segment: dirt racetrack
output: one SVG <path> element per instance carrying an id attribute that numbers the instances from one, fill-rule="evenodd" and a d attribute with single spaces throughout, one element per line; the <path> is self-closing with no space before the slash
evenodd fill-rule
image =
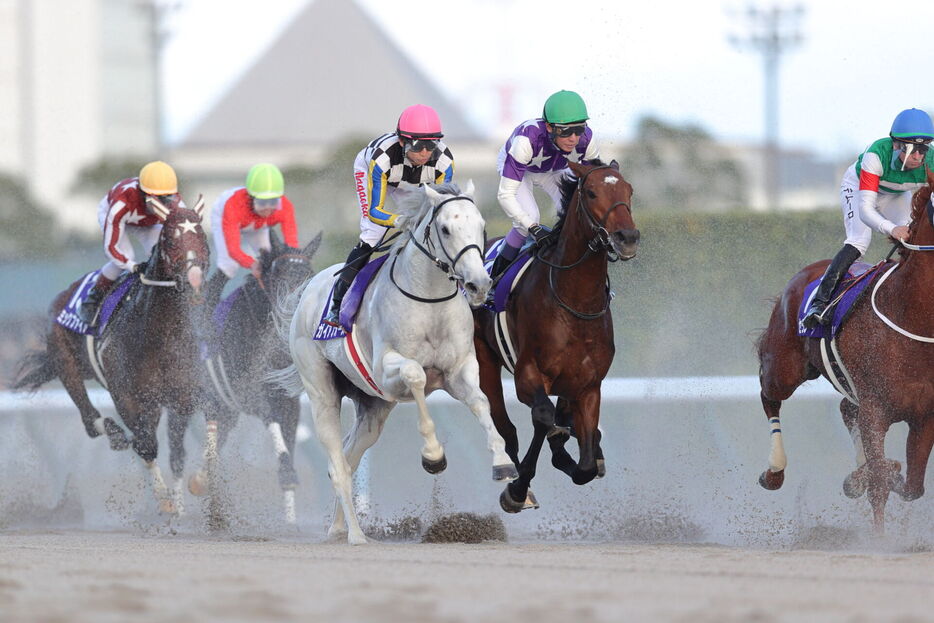
<path id="1" fill-rule="evenodd" d="M 698 545 L 507 543 L 472 545 L 380 544 L 358 547 L 283 538 L 249 538 L 217 539 L 164 535 L 142 536 L 120 533 L 65 532 L 21 533 L 0 536 L 0 621 L 119 621 L 331 621 L 345 623 L 381 621 L 428 622 L 483 621 L 510 619 L 533 621 L 717 621 L 930 621 L 934 586 L 934 552 L 887 554 L 796 550 L 782 552 Z"/>

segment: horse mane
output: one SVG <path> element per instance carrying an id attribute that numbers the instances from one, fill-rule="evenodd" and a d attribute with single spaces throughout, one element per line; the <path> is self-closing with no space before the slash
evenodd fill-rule
<path id="1" fill-rule="evenodd" d="M 561 200 L 557 212 L 558 218 L 553 231 L 560 231 L 564 224 L 567 214 L 567 210 L 578 184 L 579 179 L 574 175 L 569 172 L 559 181 L 559 188 L 561 195 Z M 596 159 L 588 162 L 591 166 L 598 167 L 608 166 L 606 162 Z"/>
<path id="2" fill-rule="evenodd" d="M 909 230 L 909 239 L 914 235 L 923 218 L 925 218 L 927 203 L 931 200 L 932 192 L 934 192 L 934 174 L 930 169 L 926 169 L 928 184 L 918 189 L 914 194 L 911 201 L 911 219 L 908 226 Z M 898 253 L 902 261 L 906 260 L 912 251 L 904 247 L 899 247 Z"/>
<path id="3" fill-rule="evenodd" d="M 433 206 L 423 187 L 411 187 L 414 192 L 404 193 L 396 203 L 396 213 L 406 218 L 400 230 L 404 232 L 411 232 L 415 230 L 425 215 Z M 447 183 L 425 185 L 442 194 L 454 197 L 463 193 L 455 182 L 445 182 Z M 405 244 L 409 237 L 398 236 L 391 249 L 396 250 Z"/>

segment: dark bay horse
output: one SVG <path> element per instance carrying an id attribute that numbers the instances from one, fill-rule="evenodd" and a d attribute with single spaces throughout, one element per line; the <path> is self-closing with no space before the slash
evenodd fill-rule
<path id="1" fill-rule="evenodd" d="M 132 446 L 149 470 L 162 512 L 180 512 L 181 479 L 184 460 L 183 437 L 191 414 L 198 407 L 202 392 L 201 371 L 191 309 L 202 302 L 201 289 L 204 273 L 209 261 L 209 250 L 201 221 L 203 204 L 200 200 L 194 209 L 183 208 L 177 203 L 170 209 L 143 274 L 125 277 L 135 280 L 99 337 L 83 336 L 51 321 L 44 351 L 30 353 L 23 361 L 14 387 L 35 391 L 46 382 L 59 378 L 78 409 L 87 434 L 93 438 L 105 433 L 112 449 L 119 450 Z M 109 391 L 118 414 L 133 436 L 129 440 L 119 424 L 110 418 L 102 418 L 88 398 L 84 380 L 98 377 Z M 169 494 L 156 461 L 158 449 L 156 431 L 162 408 L 167 408 L 171 467 L 175 479 L 173 491 Z M 78 280 L 57 296 L 50 305 L 50 318 L 55 319 L 83 280 Z M 93 348 L 97 355 L 93 361 L 88 350 Z"/>
<path id="2" fill-rule="evenodd" d="M 873 278 L 866 295 L 856 302 L 845 325 L 836 337 L 840 358 L 852 381 L 855 402 L 844 398 L 840 410 L 853 439 L 859 467 L 845 478 L 844 491 L 850 497 L 860 497 L 867 489 L 875 528 L 880 534 L 884 529 L 885 505 L 891 490 L 910 501 L 923 496 L 925 471 L 934 440 L 934 314 L 929 297 L 934 284 L 934 210 L 931 203 L 934 175 L 928 170 L 928 184 L 913 196 L 909 241 L 901 248 L 899 262 L 887 262 Z M 791 279 L 772 311 L 770 323 L 758 342 L 762 404 L 772 429 L 769 468 L 760 478 L 760 484 L 770 491 L 782 487 L 786 462 L 779 420 L 780 407 L 803 382 L 823 376 L 830 378 L 823 362 L 818 339 L 797 336 L 797 314 L 806 284 L 822 275 L 829 261 L 825 260 L 807 266 Z M 884 440 L 890 425 L 903 420 L 910 427 L 906 445 L 907 481 L 902 477 L 900 464 L 885 457 Z"/>
<path id="3" fill-rule="evenodd" d="M 284 368 L 291 364 L 290 354 L 276 332 L 272 311 L 278 300 L 303 284 L 313 275 L 311 260 L 321 241 L 321 233 L 302 250 L 284 245 L 273 232 L 270 251 L 261 250 L 259 257 L 261 266 L 260 279 L 248 274 L 243 284 L 223 301 L 214 315 L 224 322 L 218 325 L 206 364 L 211 390 L 208 395 L 211 406 L 207 411 L 215 415 L 208 419 L 205 452 L 205 468 L 189 478 L 189 490 L 197 496 L 207 493 L 213 461 L 242 412 L 260 417 L 272 437 L 279 461 L 278 480 L 284 496 L 286 522 L 295 523 L 294 490 L 299 481 L 292 462 L 300 410 L 299 399 L 264 379 L 265 372 L 271 367 Z"/>
<path id="4" fill-rule="evenodd" d="M 598 163 L 587 165 L 569 164 L 576 178 L 567 177 L 562 186 L 562 207 L 555 245 L 541 249 L 510 296 L 504 313 L 516 356 L 514 370 L 517 398 L 532 409 L 533 439 L 525 456 L 520 462 L 517 433 L 508 416 L 503 397 L 501 370 L 506 364 L 496 341 L 495 313 L 483 307 L 475 311 L 475 344 L 480 367 L 481 387 L 490 401 L 493 419 L 520 474 L 518 479 L 508 484 L 499 501 L 508 513 L 538 506 L 529 489 L 544 440 L 548 437 L 554 466 L 569 475 L 575 484 L 585 484 L 605 472 L 598 428 L 602 385 L 615 353 L 607 263 L 615 259 L 628 260 L 636 255 L 640 234 L 633 221 L 630 204 L 633 190 L 614 162 L 609 165 Z M 570 429 L 579 443 L 579 462 L 575 462 L 564 447 Z M 557 410 L 548 396 L 558 396 Z"/>

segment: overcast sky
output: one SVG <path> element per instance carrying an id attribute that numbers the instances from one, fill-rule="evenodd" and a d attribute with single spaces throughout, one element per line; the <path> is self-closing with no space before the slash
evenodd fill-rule
<path id="1" fill-rule="evenodd" d="M 731 10 L 747 6 L 741 2 L 631 2 L 620 0 L 573 2 L 549 0 L 471 0 L 436 2 L 409 0 L 356 0 L 419 67 L 459 104 L 481 132 L 492 135 L 503 132 L 502 110 L 497 94 L 503 84 L 515 87 L 511 125 L 540 114 L 543 98 L 561 88 L 579 91 L 587 102 L 595 130 L 607 137 L 632 138 L 638 118 L 649 113 L 675 123 L 696 123 L 721 140 L 759 141 L 764 133 L 762 55 L 739 51 L 727 41 L 742 22 Z M 934 111 L 925 29 L 934 22 L 934 2 L 897 3 L 890 11 L 877 1 L 822 0 L 802 3 L 806 11 L 800 27 L 804 43 L 783 55 L 780 67 L 780 138 L 786 146 L 806 147 L 828 157 L 849 157 L 873 140 L 887 134 L 892 119 L 901 109 L 914 106 Z M 186 0 L 170 21 L 174 32 L 164 58 L 167 92 L 185 94 L 165 104 L 170 139 L 177 139 L 269 45 L 308 0 Z"/>

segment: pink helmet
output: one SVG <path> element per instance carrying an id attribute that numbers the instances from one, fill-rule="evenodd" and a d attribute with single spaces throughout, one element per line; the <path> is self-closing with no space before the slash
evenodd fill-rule
<path id="1" fill-rule="evenodd" d="M 407 138 L 434 138 L 438 139 L 443 137 L 440 119 L 435 110 L 429 106 L 418 104 L 405 108 L 399 118 L 396 132 L 399 136 Z"/>

